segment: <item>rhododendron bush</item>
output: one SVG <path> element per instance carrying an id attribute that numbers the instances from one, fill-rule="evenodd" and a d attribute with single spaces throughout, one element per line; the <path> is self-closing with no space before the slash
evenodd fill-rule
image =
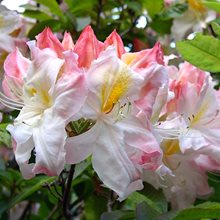
<path id="1" fill-rule="evenodd" d="M 220 2 L 216 0 L 142 1 L 106 1 L 102 0 L 82 1 L 47 1 L 35 0 L 23 6 L 24 12 L 19 14 L 0 4 L 0 63 L 1 77 L 0 100 L 1 115 L 0 134 L 0 219 L 71 219 L 106 220 L 135 219 L 139 220 L 194 219 L 218 219 L 220 215 L 220 86 L 220 29 L 219 22 Z"/>

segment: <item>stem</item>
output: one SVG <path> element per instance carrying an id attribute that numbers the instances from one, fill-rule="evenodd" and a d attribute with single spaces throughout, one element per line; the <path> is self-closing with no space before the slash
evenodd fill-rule
<path id="1" fill-rule="evenodd" d="M 98 10 L 96 24 L 98 30 L 100 27 L 100 21 L 102 10 L 103 5 L 102 0 L 99 0 L 98 3 Z"/>
<path id="2" fill-rule="evenodd" d="M 63 213 L 66 218 L 66 219 L 71 220 L 73 219 L 73 217 L 69 208 L 70 204 L 69 205 L 70 198 L 69 194 L 70 196 L 71 185 L 74 173 L 75 167 L 75 165 L 71 165 L 71 168 L 70 169 L 68 178 L 66 187 L 64 192 L 63 203 Z"/>

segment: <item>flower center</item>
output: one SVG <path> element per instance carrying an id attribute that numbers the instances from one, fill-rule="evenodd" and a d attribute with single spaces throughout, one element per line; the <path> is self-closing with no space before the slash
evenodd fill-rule
<path id="1" fill-rule="evenodd" d="M 107 114 L 107 113 L 111 112 L 114 106 L 127 91 L 129 87 L 131 82 L 131 78 L 129 74 L 128 69 L 126 66 L 123 66 L 117 73 L 114 77 L 110 74 L 106 74 L 104 78 L 104 83 L 102 87 L 101 94 L 101 99 L 102 103 L 101 106 L 101 111 Z"/>

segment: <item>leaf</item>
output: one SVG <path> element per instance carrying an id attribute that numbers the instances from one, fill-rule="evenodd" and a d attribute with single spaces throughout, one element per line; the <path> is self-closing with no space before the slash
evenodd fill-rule
<path id="1" fill-rule="evenodd" d="M 180 211 L 174 219 L 175 220 L 195 220 L 209 218 L 219 218 L 220 214 L 220 203 L 217 203 L 207 202 L 202 204 L 201 204 L 192 208 L 187 209 Z"/>
<path id="2" fill-rule="evenodd" d="M 24 188 L 23 191 L 13 198 L 8 205 L 11 208 L 18 203 L 25 199 L 36 191 L 40 189 L 44 183 L 50 183 L 54 181 L 57 177 L 51 177 L 39 176 L 41 177 L 36 177 L 34 178 L 38 180 L 38 182 L 37 183 L 27 188 Z"/>
<path id="3" fill-rule="evenodd" d="M 138 192 L 144 195 L 149 199 L 147 200 L 151 200 L 161 211 L 162 212 L 166 212 L 168 208 L 168 205 L 165 197 L 162 190 L 160 189 L 161 190 L 156 190 L 152 185 L 145 183 L 144 184 L 144 189 Z"/>
<path id="4" fill-rule="evenodd" d="M 76 18 L 77 26 L 76 30 L 78 31 L 78 32 L 83 30 L 87 25 L 91 23 L 91 19 L 88 15 L 87 17 L 80 17 Z"/>
<path id="5" fill-rule="evenodd" d="M 86 169 L 90 164 L 91 166 L 91 160 L 87 159 L 88 160 L 85 160 L 77 164 L 76 163 L 74 175 L 73 179 L 77 178 L 80 174 L 82 174 L 85 169 L 86 171 Z"/>
<path id="6" fill-rule="evenodd" d="M 85 215 L 86 219 L 100 219 L 101 214 L 106 211 L 107 211 L 107 205 L 106 207 L 107 201 L 107 199 L 103 197 L 93 194 L 93 195 L 88 197 L 85 201 Z"/>
<path id="7" fill-rule="evenodd" d="M 50 20 L 45 20 L 38 23 L 29 31 L 28 36 L 30 39 L 34 39 L 36 35 L 37 35 L 44 30 L 45 27 L 49 27 L 54 31 L 59 31 L 62 25 L 62 23 L 60 21 L 52 19 L 48 19 Z"/>
<path id="8" fill-rule="evenodd" d="M 214 32 L 219 38 L 220 36 L 220 24 L 219 26 L 216 22 L 212 22 L 211 25 Z"/>
<path id="9" fill-rule="evenodd" d="M 176 216 L 177 212 L 178 211 L 171 211 L 164 213 L 158 216 L 157 216 L 156 220 L 174 220 L 172 219 Z"/>
<path id="10" fill-rule="evenodd" d="M 204 36 L 200 34 L 197 34 L 195 38 L 193 40 L 189 40 L 177 42 L 177 49 L 178 51 L 182 56 L 185 60 L 200 68 L 200 69 L 212 72 L 220 72 L 220 40 L 217 39 L 210 36 Z"/>
<path id="11" fill-rule="evenodd" d="M 51 19 L 51 18 L 52 17 L 47 14 L 40 11 L 32 10 L 25 10 L 23 13 L 24 16 L 31 18 L 36 19 L 40 21 Z"/>
<path id="12" fill-rule="evenodd" d="M 51 1 L 45 0 L 35 0 L 36 2 L 45 6 L 50 10 L 50 12 L 54 14 L 55 15 L 59 16 L 60 18 L 64 18 L 64 15 L 57 2 L 55 1 L 57 0 L 49 0 Z"/>
<path id="13" fill-rule="evenodd" d="M 128 209 L 135 209 L 138 204 L 142 202 L 146 202 L 148 205 L 149 206 L 156 210 L 160 213 L 161 213 L 161 209 L 156 205 L 158 204 L 156 204 L 146 196 L 138 192 L 133 192 L 125 201 L 125 205 L 128 206 Z"/>
<path id="14" fill-rule="evenodd" d="M 143 1 L 143 6 L 147 11 L 151 18 L 154 18 L 155 15 L 161 12 L 164 6 L 164 4 L 163 0 L 155 0 L 157 1 L 150 0 L 147 0 Z"/>
<path id="15" fill-rule="evenodd" d="M 0 124 L 0 145 L 4 145 L 8 147 L 11 147 L 11 137 L 7 130 L 6 129 L 8 125 L 7 123 L 3 123 L 5 124 Z"/>
<path id="16" fill-rule="evenodd" d="M 161 215 L 160 214 L 160 213 L 151 207 L 145 202 L 141 202 L 143 203 L 138 204 L 136 210 L 136 220 L 155 220 L 157 216 Z"/>
<path id="17" fill-rule="evenodd" d="M 211 0 L 213 1 L 208 0 L 210 1 L 207 0 L 202 2 L 204 3 L 203 4 L 208 8 L 215 11 L 220 13 L 220 2 L 213 0 L 215 1 Z"/>
<path id="18" fill-rule="evenodd" d="M 170 34 L 172 24 L 172 20 L 159 20 L 159 18 L 155 18 L 150 24 L 150 27 L 158 33 L 163 35 L 166 34 Z"/>
<path id="19" fill-rule="evenodd" d="M 182 4 L 179 3 L 172 5 L 168 8 L 166 10 L 162 10 L 164 11 L 160 13 L 159 18 L 159 19 L 164 20 L 168 20 L 179 16 L 183 14 L 187 9 L 187 4 Z"/>
<path id="20" fill-rule="evenodd" d="M 135 218 L 135 213 L 133 211 L 129 211 L 117 210 L 118 211 L 106 212 L 101 215 L 101 216 L 100 220 L 134 220 Z"/>

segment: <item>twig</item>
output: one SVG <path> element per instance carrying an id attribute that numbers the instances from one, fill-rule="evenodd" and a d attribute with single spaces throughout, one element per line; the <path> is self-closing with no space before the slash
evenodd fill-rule
<path id="1" fill-rule="evenodd" d="M 50 213 L 49 214 L 46 220 L 50 220 L 59 207 L 60 203 L 59 203 L 55 206 L 54 207 Z"/>
<path id="2" fill-rule="evenodd" d="M 66 187 L 64 192 L 63 203 L 63 213 L 65 217 L 69 220 L 73 219 L 73 217 L 70 210 L 69 209 L 69 202 L 70 198 L 69 194 L 70 196 L 71 185 L 74 173 L 75 167 L 75 165 L 71 165 L 71 168 L 70 169 L 68 178 Z"/>
<path id="3" fill-rule="evenodd" d="M 100 20 L 102 11 L 103 3 L 102 5 L 102 0 L 99 0 L 98 3 L 98 10 L 96 24 L 97 29 L 101 28 L 100 27 Z"/>
<path id="4" fill-rule="evenodd" d="M 19 219 L 19 220 L 23 220 L 31 207 L 32 203 L 31 201 L 29 202 L 28 203 L 23 212 L 20 218 Z"/>
<path id="5" fill-rule="evenodd" d="M 132 22 L 132 24 L 130 28 L 124 31 L 119 35 L 123 38 L 123 36 L 124 36 L 128 33 L 136 26 L 137 22 L 140 17 L 141 16 L 137 16 Z"/>

